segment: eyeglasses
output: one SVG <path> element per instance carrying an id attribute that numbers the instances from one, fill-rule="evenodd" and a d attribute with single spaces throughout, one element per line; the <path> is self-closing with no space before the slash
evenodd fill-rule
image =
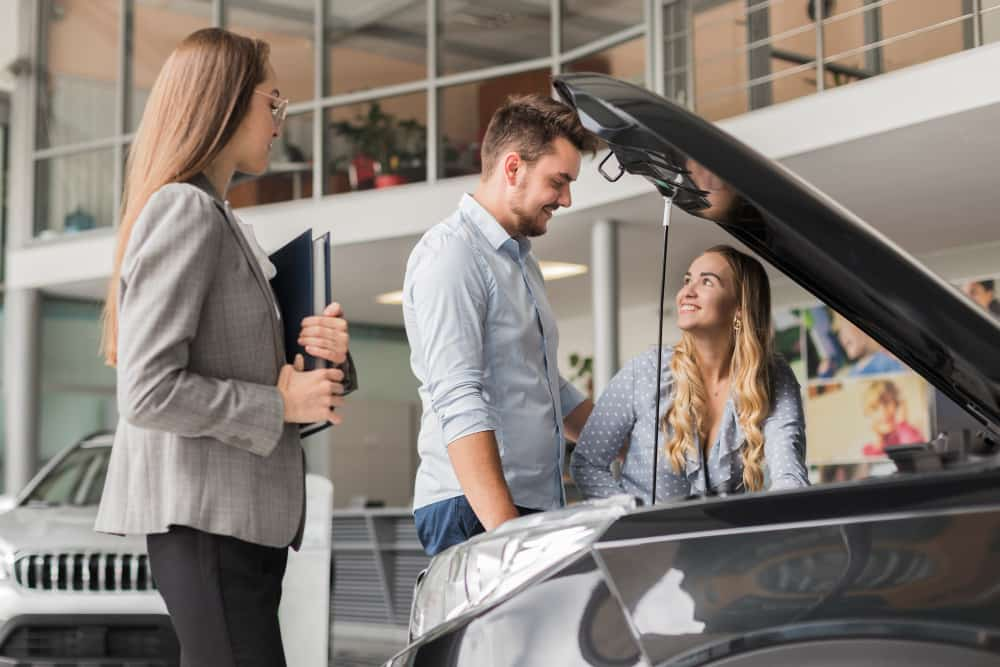
<path id="1" fill-rule="evenodd" d="M 271 112 L 273 121 L 275 128 L 280 128 L 284 121 L 287 115 L 287 110 L 289 103 L 289 99 L 280 97 L 274 94 L 254 89 L 253 93 L 268 97 L 277 104 L 271 106 Z"/>

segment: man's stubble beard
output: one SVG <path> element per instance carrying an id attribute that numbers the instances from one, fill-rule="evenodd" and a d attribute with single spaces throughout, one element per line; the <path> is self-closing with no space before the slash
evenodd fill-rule
<path id="1" fill-rule="evenodd" d="M 516 232 L 519 237 L 533 238 L 544 235 L 547 231 L 546 222 L 539 222 L 540 213 L 534 216 L 529 215 L 522 204 L 524 196 L 524 185 L 522 184 L 515 188 L 510 207 L 512 212 L 516 218 Z"/>

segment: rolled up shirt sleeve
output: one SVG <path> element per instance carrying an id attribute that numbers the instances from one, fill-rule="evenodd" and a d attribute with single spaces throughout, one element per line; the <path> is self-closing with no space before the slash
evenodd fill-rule
<path id="1" fill-rule="evenodd" d="M 572 384 L 560 375 L 559 379 L 560 385 L 559 389 L 561 409 L 561 419 L 565 420 L 573 410 L 581 404 L 586 398 L 584 394 Z"/>
<path id="2" fill-rule="evenodd" d="M 763 427 L 763 433 L 765 441 L 765 456 L 770 483 L 768 489 L 775 490 L 809 486 L 808 475 L 805 464 L 806 451 L 805 423 L 802 405 L 800 387 L 788 364 L 779 361 L 775 366 L 774 377 L 774 393 L 772 410 Z"/>
<path id="3" fill-rule="evenodd" d="M 485 278 L 477 265 L 476 251 L 457 238 L 443 238 L 439 247 L 433 252 L 424 253 L 411 268 L 409 284 L 405 288 L 413 309 L 419 332 L 419 353 L 423 355 L 427 376 L 426 387 L 446 445 L 465 436 L 480 432 L 498 430 L 497 414 L 484 398 L 484 327 L 489 289 Z"/>

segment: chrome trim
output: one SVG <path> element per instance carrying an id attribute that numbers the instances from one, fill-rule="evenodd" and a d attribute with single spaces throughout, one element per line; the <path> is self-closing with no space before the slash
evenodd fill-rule
<path id="1" fill-rule="evenodd" d="M 130 587 L 132 591 L 138 590 L 139 583 L 140 561 L 139 563 L 140 556 L 137 554 L 131 554 L 130 569 Z"/>
<path id="2" fill-rule="evenodd" d="M 46 557 L 50 559 L 48 569 L 49 581 L 48 590 L 58 590 L 59 572 L 59 554 L 51 554 L 43 557 L 43 564 Z"/>
<path id="3" fill-rule="evenodd" d="M 92 554 L 82 554 L 82 568 L 81 572 L 82 586 L 82 590 L 89 591 L 91 578 L 90 573 L 90 564 L 92 560 Z"/>
<path id="4" fill-rule="evenodd" d="M 31 563 L 30 565 L 30 557 L 22 557 L 18 562 L 20 566 L 20 574 L 18 578 L 19 579 L 18 583 L 23 586 L 27 587 L 29 579 Z"/>
<path id="5" fill-rule="evenodd" d="M 65 590 L 76 590 L 75 584 L 76 560 L 77 554 L 71 553 L 67 555 L 66 580 L 66 586 Z"/>
<path id="6" fill-rule="evenodd" d="M 98 555 L 98 590 L 106 590 L 106 577 L 107 555 L 102 553 Z"/>
<path id="7" fill-rule="evenodd" d="M 44 589 L 43 583 L 44 569 L 44 559 L 39 555 L 29 557 L 34 566 L 36 581 L 36 588 L 40 589 Z"/>
<path id="8" fill-rule="evenodd" d="M 124 556 L 120 554 L 112 555 L 112 566 L 114 581 L 114 591 L 121 591 L 124 571 Z"/>
<path id="9" fill-rule="evenodd" d="M 13 581 L 23 588 L 40 591 L 117 592 L 125 591 L 144 592 L 156 590 L 147 553 L 106 554 L 93 552 L 67 551 L 58 553 L 23 553 L 12 560 L 11 568 Z M 97 569 L 96 582 L 92 571 L 92 567 Z M 81 581 L 76 581 L 78 575 Z"/>

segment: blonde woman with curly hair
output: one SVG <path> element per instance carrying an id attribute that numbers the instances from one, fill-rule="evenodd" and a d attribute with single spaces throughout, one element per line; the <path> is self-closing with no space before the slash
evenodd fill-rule
<path id="1" fill-rule="evenodd" d="M 771 341 L 771 312 L 769 280 L 759 261 L 726 245 L 711 247 L 692 262 L 676 298 L 677 323 L 682 332 L 680 342 L 672 349 L 664 348 L 661 414 L 656 414 L 656 348 L 633 359 L 618 372 L 600 398 L 574 449 L 571 468 L 577 485 L 585 497 L 602 497 L 625 492 L 651 502 L 654 429 L 660 429 L 656 503 L 696 495 L 806 487 L 804 420 L 798 383 L 787 363 L 773 352 Z M 610 465 L 625 450 L 620 480 L 611 473 Z"/>

